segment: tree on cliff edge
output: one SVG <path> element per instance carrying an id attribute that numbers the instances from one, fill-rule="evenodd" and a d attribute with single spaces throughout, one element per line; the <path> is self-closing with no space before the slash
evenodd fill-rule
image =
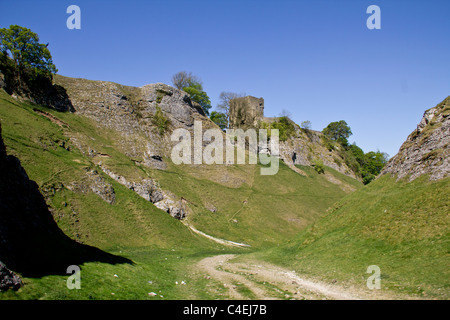
<path id="1" fill-rule="evenodd" d="M 24 74 L 28 73 L 30 77 L 35 79 L 39 77 L 43 77 L 51 79 L 53 74 L 58 71 L 53 63 L 51 55 L 47 45 L 39 43 L 39 39 L 38 35 L 27 28 L 16 25 L 12 25 L 8 28 L 0 28 L 0 46 L 1 58 L 0 65 L 3 72 L 11 66 L 14 82 L 17 81 L 19 87 L 21 87 Z"/>
<path id="2" fill-rule="evenodd" d="M 217 109 L 223 112 L 220 112 L 225 115 L 226 119 L 225 118 L 226 123 L 225 127 L 229 126 L 230 106 L 230 100 L 246 96 L 246 94 L 245 93 L 237 94 L 239 93 L 229 92 L 221 92 L 219 98 L 219 104 L 217 105 Z"/>
<path id="3" fill-rule="evenodd" d="M 322 132 L 329 138 L 340 143 L 345 146 L 348 145 L 348 139 L 352 133 L 351 129 L 348 125 L 344 120 L 341 120 L 336 122 L 332 122 L 325 128 L 324 128 Z"/>
<path id="4" fill-rule="evenodd" d="M 209 116 L 209 110 L 211 107 L 211 103 L 210 99 L 206 93 L 203 89 L 202 83 L 200 79 L 196 75 L 195 77 L 190 71 L 189 73 L 182 71 L 175 74 L 172 78 L 172 82 L 175 87 L 186 92 L 190 95 L 191 100 L 198 103 L 202 108 L 205 114 Z"/>

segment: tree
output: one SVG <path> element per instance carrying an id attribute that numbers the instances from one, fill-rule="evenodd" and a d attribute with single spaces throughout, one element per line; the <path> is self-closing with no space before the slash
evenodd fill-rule
<path id="1" fill-rule="evenodd" d="M 221 111 L 225 115 L 226 119 L 226 127 L 230 126 L 229 125 L 230 107 L 230 101 L 233 99 L 246 96 L 244 95 L 246 94 L 240 94 L 232 92 L 221 92 L 219 96 L 219 100 L 220 100 L 219 104 L 217 105 L 217 109 Z"/>
<path id="2" fill-rule="evenodd" d="M 279 115 L 279 118 L 286 118 L 291 119 L 292 117 L 291 113 L 287 110 L 286 109 L 282 109 L 282 110 Z"/>
<path id="3" fill-rule="evenodd" d="M 8 28 L 0 28 L 0 51 L 2 54 L 4 59 L 10 57 L 13 62 L 13 70 L 14 78 L 17 79 L 19 86 L 21 86 L 23 76 L 26 71 L 31 72 L 32 76 L 35 77 L 43 76 L 51 79 L 53 74 L 57 72 L 55 65 L 53 64 L 52 57 L 48 48 L 48 44 L 43 44 L 39 43 L 39 37 L 29 29 L 16 25 L 12 25 Z"/>
<path id="4" fill-rule="evenodd" d="M 377 177 L 388 161 L 389 157 L 387 153 L 376 151 L 377 152 L 371 151 L 366 153 L 354 143 L 347 148 L 347 149 L 359 165 L 360 166 L 354 165 L 358 168 L 357 173 L 360 174 L 364 184 L 368 184 Z M 348 161 L 347 165 L 356 171 L 354 167 L 352 168 L 352 161 Z"/>
<path id="5" fill-rule="evenodd" d="M 308 120 L 306 120 L 300 123 L 302 124 L 300 125 L 302 129 L 309 130 L 311 130 L 311 126 L 312 126 L 310 121 Z"/>
<path id="6" fill-rule="evenodd" d="M 172 82 L 175 87 L 179 89 L 184 91 L 190 95 L 191 100 L 198 103 L 202 108 L 206 115 L 209 115 L 209 110 L 211 107 L 211 103 L 210 99 L 204 90 L 202 84 L 201 80 L 190 72 L 181 71 L 176 74 L 172 77 Z"/>
<path id="7" fill-rule="evenodd" d="M 349 146 L 348 149 L 353 155 L 356 160 L 359 164 L 361 166 L 365 166 L 366 162 L 366 159 L 364 151 L 359 147 L 357 146 L 355 142 Z"/>
<path id="8" fill-rule="evenodd" d="M 182 90 L 186 87 L 190 86 L 193 83 L 201 83 L 201 81 L 198 77 L 193 75 L 192 72 L 181 71 L 172 76 L 172 82 L 175 87 L 180 90 Z"/>
<path id="9" fill-rule="evenodd" d="M 203 89 L 201 83 L 192 83 L 187 87 L 183 88 L 183 92 L 184 91 L 190 95 L 191 100 L 192 100 L 198 103 L 202 108 L 206 115 L 209 115 L 209 109 L 212 107 L 210 99 L 206 93 Z"/>
<path id="10" fill-rule="evenodd" d="M 373 152 L 375 151 L 371 151 L 365 154 L 366 167 L 367 171 L 376 176 L 379 174 L 388 161 L 389 157 L 388 153 L 383 153 L 379 151 Z"/>
<path id="11" fill-rule="evenodd" d="M 348 139 L 350 135 L 352 135 L 351 129 L 348 125 L 344 120 L 341 120 L 337 122 L 332 122 L 325 128 L 324 128 L 322 132 L 328 137 L 332 140 L 340 142 L 342 145 L 347 146 L 348 144 Z"/>
<path id="12" fill-rule="evenodd" d="M 211 120 L 215 123 L 223 130 L 227 128 L 228 123 L 227 116 L 223 113 L 215 111 L 212 111 L 210 117 Z"/>
<path id="13" fill-rule="evenodd" d="M 322 160 L 320 159 L 315 159 L 312 164 L 316 172 L 320 174 L 325 172 L 324 168 L 325 168 Z"/>

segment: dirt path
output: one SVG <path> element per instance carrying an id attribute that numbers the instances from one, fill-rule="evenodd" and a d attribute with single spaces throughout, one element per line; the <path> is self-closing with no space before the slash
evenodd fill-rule
<path id="1" fill-rule="evenodd" d="M 218 238 L 214 237 L 196 229 L 196 228 L 190 225 L 186 222 L 181 221 L 189 228 L 189 229 L 195 233 L 200 235 L 211 240 L 226 246 L 243 247 L 250 247 L 250 245 L 242 243 L 240 243 L 228 240 Z"/>
<path id="2" fill-rule="evenodd" d="M 197 264 L 198 270 L 207 274 L 207 277 L 223 284 L 228 294 L 231 299 L 255 299 L 259 300 L 270 299 L 326 299 L 349 300 L 362 299 L 362 297 L 341 287 L 318 282 L 305 279 L 294 272 L 274 265 L 259 261 L 253 261 L 249 263 L 231 262 L 236 255 L 231 254 L 209 257 L 202 260 Z"/>

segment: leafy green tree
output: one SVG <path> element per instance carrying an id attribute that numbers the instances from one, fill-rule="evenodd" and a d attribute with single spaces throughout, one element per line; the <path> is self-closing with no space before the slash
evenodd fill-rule
<path id="1" fill-rule="evenodd" d="M 362 181 L 363 179 L 363 184 L 365 184 L 365 185 L 373 181 L 376 177 L 377 176 L 370 173 L 366 170 L 363 169 L 361 173 Z"/>
<path id="2" fill-rule="evenodd" d="M 328 137 L 332 140 L 337 141 L 343 145 L 346 146 L 348 145 L 348 140 L 347 140 L 352 134 L 351 129 L 348 125 L 344 120 L 341 120 L 336 122 L 332 122 L 325 128 L 324 128 L 322 132 Z"/>
<path id="3" fill-rule="evenodd" d="M 212 111 L 210 115 L 210 119 L 215 123 L 223 130 L 227 128 L 228 122 L 226 114 L 220 112 L 214 111 Z"/>
<path id="4" fill-rule="evenodd" d="M 389 156 L 385 153 L 383 153 L 379 151 L 373 152 L 375 151 L 371 151 L 365 154 L 365 159 L 366 163 L 365 167 L 367 171 L 375 176 L 379 174 L 386 164 L 388 160 Z"/>
<path id="5" fill-rule="evenodd" d="M 320 174 L 325 172 L 325 168 L 322 160 L 320 159 L 315 159 L 312 164 L 316 172 Z"/>
<path id="6" fill-rule="evenodd" d="M 366 161 L 364 160 L 366 160 L 364 151 L 354 143 L 348 147 L 348 149 L 353 155 L 356 160 L 359 164 L 360 166 L 364 166 Z"/>
<path id="7" fill-rule="evenodd" d="M 55 65 L 53 64 L 52 57 L 48 48 L 48 44 L 40 44 L 38 35 L 27 28 L 16 25 L 12 25 L 8 28 L 0 28 L 0 51 L 3 56 L 3 60 L 8 57 L 13 60 L 13 73 L 19 84 L 21 86 L 22 79 L 24 72 L 31 71 L 33 77 L 43 76 L 51 79 L 53 74 L 57 72 Z"/>
<path id="8" fill-rule="evenodd" d="M 389 158 L 389 156 L 385 153 L 378 151 L 375 152 L 373 151 L 366 153 L 354 143 L 348 147 L 348 150 L 359 165 L 358 167 L 358 171 L 362 179 L 364 184 L 367 184 L 374 180 L 379 174 L 386 164 Z M 349 163 L 348 165 L 353 168 Z"/>
<path id="9" fill-rule="evenodd" d="M 210 99 L 207 94 L 204 90 L 200 79 L 190 73 L 184 72 L 186 71 L 181 71 L 176 74 L 172 77 L 172 81 L 175 87 L 179 89 L 184 91 L 190 95 L 191 100 L 198 103 L 202 108 L 205 114 L 209 116 L 209 109 L 212 107 Z"/>
<path id="10" fill-rule="evenodd" d="M 187 92 L 190 96 L 191 100 L 195 101 L 195 102 L 199 103 L 206 115 L 209 115 L 209 109 L 212 107 L 210 99 L 206 93 L 203 89 L 202 85 L 199 83 L 192 83 L 194 84 L 190 84 L 190 86 L 183 88 L 183 91 Z"/>

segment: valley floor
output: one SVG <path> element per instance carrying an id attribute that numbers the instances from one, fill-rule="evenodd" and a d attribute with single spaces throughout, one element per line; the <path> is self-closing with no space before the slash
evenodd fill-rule
<path id="1" fill-rule="evenodd" d="M 206 279 L 217 282 L 226 289 L 225 292 L 218 293 L 212 289 L 211 295 L 217 294 L 221 295 L 225 299 L 238 299 L 275 300 L 279 299 L 298 300 L 366 300 L 385 299 L 389 300 L 394 299 L 413 299 L 413 297 L 399 296 L 395 294 L 381 290 L 364 290 L 339 284 L 331 284 L 316 280 L 296 273 L 296 271 L 286 269 L 276 265 L 246 257 L 235 259 L 240 255 L 230 254 L 207 257 L 201 260 L 196 266 L 198 272 L 198 276 L 202 276 Z"/>

